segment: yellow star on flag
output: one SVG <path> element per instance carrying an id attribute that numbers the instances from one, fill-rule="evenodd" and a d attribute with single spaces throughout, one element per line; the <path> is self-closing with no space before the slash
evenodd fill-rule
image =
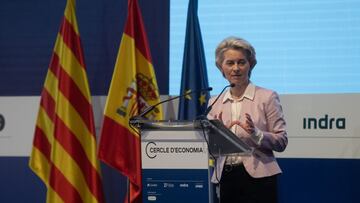
<path id="1" fill-rule="evenodd" d="M 187 90 L 185 93 L 189 95 L 187 95 L 185 97 L 186 99 L 191 100 L 192 99 L 190 94 L 187 93 L 190 93 L 191 91 L 191 89 Z"/>
<path id="2" fill-rule="evenodd" d="M 199 98 L 200 103 L 200 107 L 201 106 L 206 103 L 206 95 L 203 93 L 202 92 Z"/>

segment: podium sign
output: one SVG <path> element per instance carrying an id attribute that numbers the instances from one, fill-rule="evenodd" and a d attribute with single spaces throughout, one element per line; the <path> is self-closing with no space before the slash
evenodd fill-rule
<path id="1" fill-rule="evenodd" d="M 210 176 L 208 168 L 208 148 L 204 136 L 203 131 L 192 127 L 194 123 L 190 122 L 185 124 L 183 123 L 179 125 L 173 124 L 164 128 L 152 129 L 142 128 L 141 134 L 142 166 L 143 202 L 173 203 L 194 202 L 192 203 L 205 202 L 210 202 Z"/>
<path id="2" fill-rule="evenodd" d="M 142 182 L 143 196 L 143 202 L 148 203 L 152 202 L 161 203 L 194 203 L 213 202 L 210 184 L 210 175 L 208 163 L 209 159 L 209 150 L 215 156 L 222 156 L 234 153 L 241 153 L 245 155 L 252 153 L 252 149 L 242 141 L 218 120 L 211 120 L 203 119 L 192 122 L 188 121 L 152 121 L 135 119 L 131 121 L 131 125 L 139 129 L 141 133 Z"/>

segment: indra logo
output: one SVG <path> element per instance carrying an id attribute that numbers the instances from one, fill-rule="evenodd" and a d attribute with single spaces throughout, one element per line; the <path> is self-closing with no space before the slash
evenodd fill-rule
<path id="1" fill-rule="evenodd" d="M 325 116 L 320 118 L 319 119 L 310 117 L 308 118 L 303 118 L 303 129 L 336 129 L 345 129 L 346 127 L 346 119 L 344 118 L 329 118 L 329 117 L 326 113 Z"/>
<path id="2" fill-rule="evenodd" d="M 0 131 L 2 131 L 4 129 L 5 125 L 5 118 L 1 113 L 0 116 Z"/>

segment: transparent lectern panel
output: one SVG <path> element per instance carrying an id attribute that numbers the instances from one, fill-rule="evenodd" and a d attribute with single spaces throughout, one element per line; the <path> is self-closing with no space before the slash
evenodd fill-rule
<path id="1" fill-rule="evenodd" d="M 217 120 L 208 120 L 209 127 L 208 128 L 209 148 L 210 154 L 211 154 L 216 157 L 223 155 L 237 154 L 240 153 L 246 155 L 252 153 L 252 148 L 250 147 L 225 126 L 223 125 L 221 121 Z"/>

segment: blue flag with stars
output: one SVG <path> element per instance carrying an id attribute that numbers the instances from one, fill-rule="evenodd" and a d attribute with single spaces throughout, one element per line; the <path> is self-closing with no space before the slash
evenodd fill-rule
<path id="1" fill-rule="evenodd" d="M 185 44 L 183 60 L 182 75 L 180 94 L 184 94 L 191 91 L 195 91 L 203 89 L 208 87 L 208 80 L 206 64 L 204 51 L 200 27 L 197 13 L 198 1 L 196 0 L 190 0 L 189 3 L 187 17 Z M 179 102 L 178 117 L 179 120 L 195 120 L 197 116 L 201 115 L 205 111 L 207 107 L 207 102 L 209 98 L 209 92 L 196 92 L 198 93 L 191 94 L 181 98 Z"/>

